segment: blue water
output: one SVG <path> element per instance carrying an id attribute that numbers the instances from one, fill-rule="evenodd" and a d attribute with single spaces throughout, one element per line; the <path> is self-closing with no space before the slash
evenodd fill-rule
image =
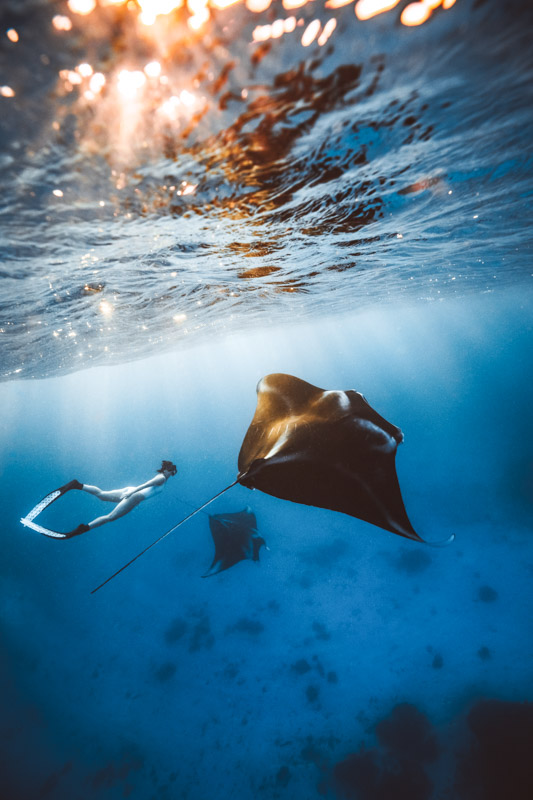
<path id="1" fill-rule="evenodd" d="M 1 3 L 0 85 L 12 86 L 16 97 L 1 96 L 0 301 L 0 493 L 3 515 L 0 573 L 0 796 L 9 800 L 151 799 L 338 800 L 529 800 L 533 793 L 529 746 L 533 738 L 532 533 L 533 475 L 533 295 L 531 287 L 531 5 L 461 0 L 417 29 L 400 26 L 398 10 L 361 24 L 350 5 L 331 12 L 315 2 L 296 12 L 302 20 L 337 18 L 338 26 L 326 47 L 301 48 L 298 36 L 250 46 L 253 27 L 287 15 L 279 5 L 253 16 L 240 5 L 215 15 L 204 35 L 192 39 L 179 13 L 167 40 L 139 39 L 131 14 L 100 8 L 65 35 L 53 32 L 50 19 L 67 5 L 43 0 Z M 211 514 L 252 509 L 270 550 L 203 581 L 214 552 L 207 515 L 199 513 L 93 595 L 92 590 L 187 514 L 236 479 L 238 451 L 256 405 L 255 384 L 270 372 L 286 372 L 326 389 L 360 390 L 377 412 L 405 432 L 395 461 L 406 508 L 415 529 L 430 542 L 456 536 L 448 548 L 431 549 L 339 513 L 300 505 L 236 486 L 209 506 Z M 46 538 L 18 522 L 44 495 L 73 478 L 108 490 L 149 480 L 164 458 L 179 466 L 162 493 L 114 523 L 65 542 Z M 156 124 L 155 99 L 148 89 L 137 128 L 120 126 L 114 74 L 160 57 L 174 91 L 193 86 L 207 98 L 205 114 L 179 130 Z M 111 509 L 83 492 L 70 492 L 37 519 L 53 529 L 68 530 Z M 109 79 L 96 105 L 85 104 L 57 76 L 87 59 Z M 197 187 L 186 196 L 169 189 L 184 181 Z M 4 35 L 10 27 L 21 34 L 16 45 Z"/>
<path id="2" fill-rule="evenodd" d="M 531 449 L 532 302 L 516 292 L 428 306 L 408 306 L 228 339 L 191 350 L 118 367 L 93 369 L 60 378 L 2 385 L 3 542 L 2 601 L 4 714 L 3 771 L 14 797 L 288 797 L 343 796 L 335 781 L 335 765 L 364 747 L 389 766 L 396 763 L 377 742 L 375 728 L 398 704 L 409 703 L 428 717 L 439 754 L 427 763 L 417 744 L 416 764 L 436 791 L 419 797 L 477 797 L 472 788 L 459 795 L 456 785 L 471 744 L 466 715 L 481 698 L 531 702 L 531 507 L 533 472 Z M 255 382 L 273 369 L 294 373 L 323 387 L 363 389 L 370 403 L 406 433 L 396 460 L 406 506 L 415 528 L 432 541 L 457 533 L 454 544 L 435 551 L 337 513 L 295 505 L 239 486 L 212 504 L 214 513 L 252 507 L 270 551 L 262 551 L 260 564 L 245 561 L 213 578 L 201 580 L 214 554 L 206 516 L 198 515 L 94 595 L 89 591 L 189 511 L 234 479 L 239 445 L 255 408 Z M 57 542 L 22 528 L 17 521 L 44 493 L 72 476 L 107 487 L 145 481 L 162 457 L 174 459 L 180 470 L 160 495 L 113 524 L 67 542 Z M 41 515 L 53 527 L 65 530 L 102 511 L 98 500 L 73 492 Z M 503 724 L 507 738 L 515 734 L 503 711 Z M 401 782 L 396 797 L 411 796 Z"/>

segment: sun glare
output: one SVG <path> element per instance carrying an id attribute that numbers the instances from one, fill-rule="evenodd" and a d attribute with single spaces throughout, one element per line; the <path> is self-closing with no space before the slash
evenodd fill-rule
<path id="1" fill-rule="evenodd" d="M 321 20 L 315 19 L 308 25 L 303 34 L 301 40 L 301 44 L 305 47 L 311 45 L 317 36 L 320 30 L 321 26 Z"/>
<path id="2" fill-rule="evenodd" d="M 144 70 L 146 75 L 151 78 L 156 78 L 160 76 L 161 72 L 161 64 L 157 61 L 152 61 L 145 65 Z"/>
<path id="3" fill-rule="evenodd" d="M 131 70 L 124 69 L 119 72 L 117 86 L 118 90 L 121 95 L 126 98 L 132 98 L 136 96 L 139 90 L 143 87 L 146 82 L 146 75 L 141 70 Z"/>
<path id="4" fill-rule="evenodd" d="M 58 31 L 70 31 L 72 28 L 72 22 L 70 18 L 66 16 L 62 15 L 55 15 L 52 20 L 52 24 L 54 28 Z"/>
<path id="5" fill-rule="evenodd" d="M 68 0 L 67 5 L 71 12 L 83 16 L 88 15 L 93 12 L 96 7 L 96 0 Z"/>
<path id="6" fill-rule="evenodd" d="M 367 20 L 377 15 L 393 9 L 397 6 L 400 0 L 358 0 L 355 6 L 355 13 L 359 20 Z"/>
<path id="7" fill-rule="evenodd" d="M 220 90 L 228 80 L 229 71 L 220 73 L 214 65 L 220 54 L 230 68 L 231 39 L 255 14 L 259 24 L 246 29 L 244 45 L 254 45 L 289 38 L 295 48 L 308 48 L 310 58 L 336 34 L 342 14 L 346 26 L 347 15 L 342 6 L 353 4 L 355 14 L 361 22 L 397 8 L 394 20 L 408 27 L 415 27 L 427 21 L 436 9 L 445 10 L 455 5 L 455 0 L 405 0 L 400 14 L 399 0 L 322 0 L 321 9 L 332 9 L 331 13 L 312 14 L 312 8 L 318 8 L 319 0 L 283 0 L 274 7 L 271 0 L 65 0 L 60 4 L 65 13 L 50 17 L 53 31 L 63 35 L 75 29 L 72 53 L 79 53 L 80 63 L 63 61 L 58 73 L 57 94 L 74 114 L 80 114 L 86 128 L 82 137 L 87 152 L 95 152 L 102 146 L 117 169 L 116 187 L 126 185 L 124 164 L 140 153 L 159 145 L 170 136 L 189 136 L 204 114 L 224 105 L 229 97 L 249 102 L 249 88 L 229 84 L 222 95 Z M 0 99 L 19 98 L 20 88 L 7 85 L 0 86 Z M 3 32 L 13 46 L 19 42 L 20 32 L 11 26 Z M 261 59 L 270 52 L 269 45 L 251 50 L 253 59 Z M 212 69 L 200 67 L 204 52 L 214 54 Z M 84 34 L 88 37 L 87 60 L 81 60 L 82 49 L 75 44 L 83 41 Z M 59 110 L 51 127 L 57 131 L 64 129 Z M 108 33 L 110 50 L 100 46 Z M 180 189 L 181 197 L 194 192 L 196 184 L 190 190 Z M 191 70 L 176 67 L 190 62 Z"/>
<path id="8" fill-rule="evenodd" d="M 114 306 L 110 302 L 106 300 L 102 300 L 99 305 L 99 309 L 102 314 L 107 317 L 111 316 L 114 311 Z"/>

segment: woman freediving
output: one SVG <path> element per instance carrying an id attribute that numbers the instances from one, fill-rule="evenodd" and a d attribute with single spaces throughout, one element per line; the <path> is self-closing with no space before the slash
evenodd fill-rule
<path id="1" fill-rule="evenodd" d="M 115 507 L 109 514 L 100 516 L 96 518 L 87 524 L 81 524 L 74 530 L 66 534 L 66 539 L 84 533 L 113 521 L 127 514 L 143 501 L 160 493 L 169 477 L 176 475 L 178 469 L 171 461 L 163 460 L 161 466 L 156 472 L 155 476 L 139 486 L 131 486 L 116 490 L 106 491 L 102 490 L 98 487 L 87 484 L 82 484 L 77 480 L 71 481 L 68 487 L 84 491 L 103 501 L 116 503 Z"/>
<path id="2" fill-rule="evenodd" d="M 171 461 L 163 460 L 161 466 L 154 477 L 139 486 L 129 486 L 118 490 L 105 491 L 96 486 L 81 483 L 77 480 L 73 480 L 47 495 L 25 518 L 21 519 L 22 524 L 48 536 L 55 538 L 72 538 L 113 521 L 127 514 L 143 501 L 160 493 L 169 477 L 176 475 L 178 469 Z M 35 523 L 35 519 L 41 512 L 45 508 L 67 492 L 74 489 L 84 491 L 103 501 L 115 503 L 115 507 L 110 513 L 97 517 L 87 524 L 83 523 L 73 530 L 66 533 L 51 530 Z"/>

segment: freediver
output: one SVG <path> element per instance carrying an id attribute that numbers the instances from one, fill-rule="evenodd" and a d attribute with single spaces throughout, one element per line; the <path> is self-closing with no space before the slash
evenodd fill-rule
<path id="1" fill-rule="evenodd" d="M 131 486 L 116 490 L 105 491 L 95 486 L 83 484 L 75 479 L 61 489 L 67 491 L 74 489 L 85 491 L 103 501 L 116 503 L 115 507 L 109 514 L 100 516 L 96 518 L 87 524 L 81 524 L 74 530 L 66 534 L 65 538 L 70 538 L 84 533 L 113 521 L 127 514 L 141 502 L 160 493 L 169 477 L 176 475 L 178 469 L 171 461 L 163 460 L 160 468 L 156 471 L 156 475 L 145 483 L 135 487 Z"/>

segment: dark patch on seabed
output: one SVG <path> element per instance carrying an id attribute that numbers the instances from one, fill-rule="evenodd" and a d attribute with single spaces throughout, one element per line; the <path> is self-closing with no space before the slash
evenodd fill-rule
<path id="1" fill-rule="evenodd" d="M 533 763 L 530 752 L 533 735 L 533 704 L 481 699 L 466 714 L 453 720 L 444 728 L 434 728 L 426 715 L 413 705 L 403 704 L 396 706 L 388 717 L 378 722 L 373 728 L 379 745 L 368 748 L 364 745 L 331 766 L 321 763 L 320 768 L 323 776 L 319 784 L 319 793 L 326 795 L 332 790 L 338 797 L 348 800 L 429 800 L 434 797 L 470 800 L 501 800 L 504 796 L 517 800 L 529 800 L 533 795 Z M 439 760 L 447 765 L 445 779 L 438 769 Z"/>
<path id="2" fill-rule="evenodd" d="M 173 644 L 179 641 L 186 633 L 188 626 L 187 621 L 182 618 L 176 618 L 165 631 L 164 638 L 167 644 Z"/>
<path id="3" fill-rule="evenodd" d="M 70 771 L 72 767 L 72 761 L 70 761 L 65 763 L 61 769 L 56 772 L 51 774 L 42 784 L 39 791 L 39 797 L 45 797 L 54 792 L 62 777 Z"/>
<path id="4" fill-rule="evenodd" d="M 402 549 L 398 555 L 394 558 L 387 557 L 396 570 L 403 572 L 414 574 L 420 573 L 426 570 L 432 564 L 432 559 L 430 555 L 423 550 L 409 549 Z"/>
<path id="5" fill-rule="evenodd" d="M 478 596 L 481 601 L 487 603 L 491 603 L 495 602 L 498 598 L 498 592 L 493 588 L 487 585 L 484 585 L 479 588 L 478 592 Z"/>
<path id="6" fill-rule="evenodd" d="M 156 669 L 155 674 L 158 681 L 163 682 L 167 681 L 175 675 L 177 669 L 176 664 L 170 662 L 166 662 Z"/>
<path id="7" fill-rule="evenodd" d="M 89 782 L 92 789 L 97 790 L 118 786 L 122 791 L 124 797 L 128 797 L 133 790 L 135 781 L 135 774 L 144 767 L 144 759 L 134 748 L 129 751 L 122 752 L 120 759 L 110 763 L 99 769 L 89 778 Z"/>
<path id="8" fill-rule="evenodd" d="M 248 634 L 252 636 L 257 636 L 265 630 L 264 625 L 259 620 L 243 617 L 242 617 L 232 625 L 226 628 L 226 633 L 230 633 L 235 632 Z"/>

